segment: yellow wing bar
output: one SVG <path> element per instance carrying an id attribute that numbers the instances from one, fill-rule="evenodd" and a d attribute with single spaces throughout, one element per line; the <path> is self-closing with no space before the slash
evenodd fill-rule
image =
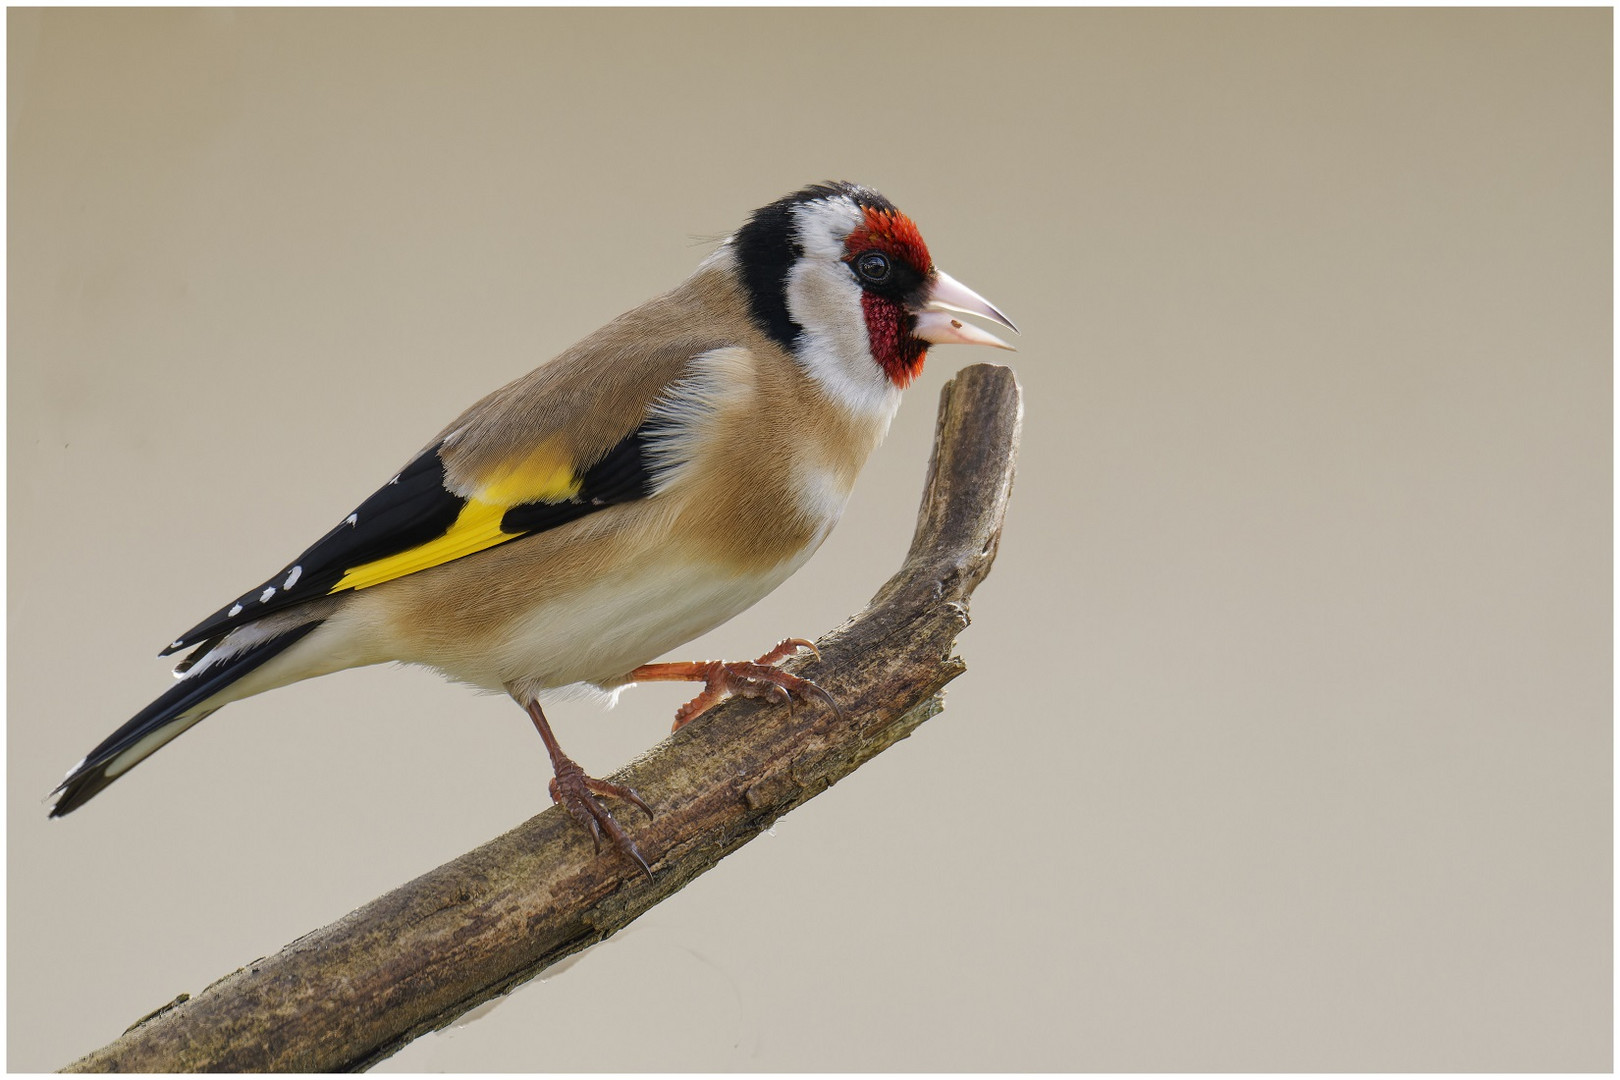
<path id="1" fill-rule="evenodd" d="M 348 570 L 330 591 L 334 593 L 350 589 L 361 589 L 426 569 L 496 545 L 519 534 L 502 532 L 500 522 L 508 507 L 472 498 L 466 505 L 449 530 L 438 538 L 408 550 Z"/>
<path id="2" fill-rule="evenodd" d="M 530 503 L 559 503 L 578 497 L 582 482 L 547 442 L 515 466 L 500 471 L 485 481 L 477 495 L 469 498 L 452 526 L 441 536 L 402 552 L 348 569 L 329 592 L 361 589 L 449 562 L 497 545 L 523 533 L 502 531 L 501 519 L 512 507 Z"/>

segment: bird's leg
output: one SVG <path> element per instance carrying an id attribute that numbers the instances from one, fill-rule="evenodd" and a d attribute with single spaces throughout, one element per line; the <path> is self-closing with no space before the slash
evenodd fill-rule
<path id="1" fill-rule="evenodd" d="M 719 661 L 662 663 L 643 665 L 630 673 L 626 682 L 661 681 L 693 681 L 705 683 L 703 691 L 678 709 L 672 730 L 678 730 L 730 694 L 792 704 L 794 700 L 816 700 L 826 705 L 842 720 L 843 714 L 837 703 L 815 683 L 780 670 L 776 665 L 804 649 L 820 657 L 813 642 L 798 638 L 789 638 L 752 662 L 729 662 Z"/>
<path id="2" fill-rule="evenodd" d="M 554 769 L 554 777 L 548 787 L 553 801 L 561 804 L 570 815 L 590 832 L 598 852 L 604 830 L 615 845 L 633 859 L 650 879 L 650 869 L 634 843 L 596 796 L 610 796 L 624 799 L 635 804 L 652 819 L 652 811 L 632 788 L 589 777 L 580 766 L 563 752 L 537 701 L 529 700 L 524 706 L 546 746 Z"/>

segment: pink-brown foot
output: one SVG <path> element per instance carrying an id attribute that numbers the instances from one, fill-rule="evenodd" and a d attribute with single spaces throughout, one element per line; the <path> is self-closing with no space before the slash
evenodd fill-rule
<path id="1" fill-rule="evenodd" d="M 729 695 L 766 699 L 791 705 L 796 701 L 817 701 L 825 705 L 841 720 L 844 714 L 834 699 L 813 682 L 780 670 L 776 665 L 804 649 L 819 657 L 819 652 L 811 641 L 791 637 L 752 662 L 681 662 L 645 665 L 631 673 L 629 681 L 699 681 L 704 683 L 704 690 L 677 710 L 672 730 L 678 730 Z"/>
<path id="2" fill-rule="evenodd" d="M 569 814 L 591 834 L 596 851 L 600 851 L 604 832 L 613 844 L 635 861 L 650 879 L 650 868 L 633 841 L 605 806 L 599 801 L 598 796 L 619 798 L 631 802 L 645 813 L 650 821 L 654 818 L 651 809 L 632 788 L 589 777 L 573 759 L 564 758 L 557 764 L 556 775 L 548 787 L 553 801 L 562 805 Z"/>
<path id="3" fill-rule="evenodd" d="M 635 861 L 648 878 L 652 877 L 649 866 L 634 843 L 596 796 L 620 798 L 632 802 L 653 820 L 653 812 L 633 789 L 587 776 L 581 767 L 562 751 L 538 702 L 533 700 L 525 701 L 514 691 L 513 696 L 522 703 L 546 745 L 555 775 L 548 787 L 553 801 L 562 805 L 569 815 L 591 834 L 596 850 L 600 853 L 602 834 L 606 833 L 613 844 Z"/>

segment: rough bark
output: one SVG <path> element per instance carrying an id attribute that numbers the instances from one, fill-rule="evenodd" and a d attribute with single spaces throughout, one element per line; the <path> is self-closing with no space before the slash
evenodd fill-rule
<path id="1" fill-rule="evenodd" d="M 622 817 L 653 869 L 650 882 L 628 858 L 606 848 L 597 856 L 586 833 L 556 807 L 338 920 L 144 1018 L 117 1040 L 68 1066 L 65 1071 L 338 1071 L 362 1069 L 616 931 L 938 712 L 944 685 L 965 669 L 952 644 L 968 623 L 967 601 L 992 564 L 1012 483 L 1021 421 L 1020 388 L 1008 368 L 980 364 L 962 370 L 943 390 L 936 438 L 914 539 L 904 564 L 863 611 L 818 641 L 822 658 L 786 665 L 817 682 L 840 702 L 848 719 L 840 721 L 827 709 L 734 700 L 717 707 L 611 778 L 636 788 L 658 813 L 652 824 L 632 812 Z"/>

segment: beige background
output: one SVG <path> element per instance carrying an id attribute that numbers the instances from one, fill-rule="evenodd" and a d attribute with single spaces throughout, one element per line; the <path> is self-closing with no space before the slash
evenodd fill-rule
<path id="1" fill-rule="evenodd" d="M 820 11 L 12 12 L 9 16 L 9 1067 L 47 1070 L 113 1037 L 137 1017 L 532 815 L 546 804 L 544 751 L 520 711 L 411 670 L 354 671 L 230 707 L 61 823 L 39 801 L 70 763 L 167 684 L 157 648 L 328 528 L 463 405 L 682 276 L 754 207 L 811 180 L 849 176 L 880 187 L 918 220 L 940 264 L 1005 307 L 1026 330 L 1015 364 L 1028 392 L 1026 449 L 999 564 L 979 596 L 947 713 L 610 942 L 385 1065 L 387 1069 L 1606 1070 L 1611 1064 L 1611 57 L 1609 11 Z M 939 385 L 974 353 L 938 349 L 825 551 L 775 596 L 682 654 L 749 657 L 785 634 L 820 634 L 859 606 L 898 561 L 910 532 Z M 649 686 L 608 714 L 582 703 L 557 715 L 563 741 L 589 769 L 610 770 L 662 737 L 681 689 Z"/>

